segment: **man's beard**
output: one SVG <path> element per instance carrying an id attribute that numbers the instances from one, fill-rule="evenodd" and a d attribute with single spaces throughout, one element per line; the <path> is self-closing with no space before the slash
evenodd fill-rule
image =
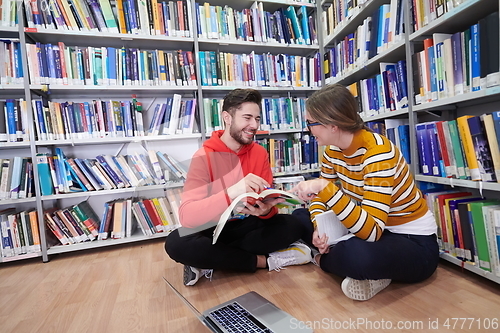
<path id="1" fill-rule="evenodd" d="M 252 138 L 248 138 L 243 137 L 243 130 L 244 129 L 240 130 L 236 128 L 231 124 L 230 129 L 230 136 L 237 142 L 242 145 L 248 145 L 252 143 L 253 141 L 253 135 Z M 254 133 L 255 135 L 255 131 L 253 131 Z"/>

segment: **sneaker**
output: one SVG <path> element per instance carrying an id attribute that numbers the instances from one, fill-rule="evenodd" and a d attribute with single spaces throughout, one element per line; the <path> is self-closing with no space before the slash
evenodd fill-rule
<path id="1" fill-rule="evenodd" d="M 184 282 L 184 285 L 189 286 L 196 284 L 200 277 L 204 275 L 204 276 L 210 280 L 211 280 L 213 272 L 213 269 L 199 269 L 191 266 L 185 265 L 184 266 L 184 274 L 183 278 Z"/>
<path id="2" fill-rule="evenodd" d="M 300 265 L 309 263 L 312 259 L 311 253 L 311 249 L 306 245 L 300 242 L 295 242 L 288 248 L 270 253 L 267 260 L 269 271 L 275 270 L 278 271 L 286 266 L 293 265 Z"/>
<path id="3" fill-rule="evenodd" d="M 341 285 L 341 289 L 346 296 L 354 300 L 364 301 L 369 299 L 376 295 L 379 292 L 387 287 L 391 283 L 391 279 L 367 280 L 357 280 L 346 276 Z"/>

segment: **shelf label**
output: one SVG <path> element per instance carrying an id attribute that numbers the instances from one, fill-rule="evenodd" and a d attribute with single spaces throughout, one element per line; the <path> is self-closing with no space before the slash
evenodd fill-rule
<path id="1" fill-rule="evenodd" d="M 499 94 L 500 92 L 500 86 L 493 86 L 495 87 L 487 88 L 486 91 L 486 95 L 490 95 Z"/>
<path id="2" fill-rule="evenodd" d="M 27 32 L 36 32 L 34 33 L 38 32 L 37 28 L 25 28 L 24 31 Z"/>

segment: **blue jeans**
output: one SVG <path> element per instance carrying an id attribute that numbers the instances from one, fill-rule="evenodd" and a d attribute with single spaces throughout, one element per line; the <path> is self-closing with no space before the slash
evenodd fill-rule
<path id="1" fill-rule="evenodd" d="M 436 235 L 423 236 L 419 235 L 398 234 L 385 230 L 379 240 L 374 242 L 368 242 L 356 237 L 340 242 L 332 247 L 328 253 L 321 256 L 320 267 L 325 271 L 343 277 L 349 277 L 360 280 L 369 279 L 390 279 L 401 282 L 417 282 L 425 280 L 433 274 L 437 267 L 439 260 L 439 252 Z M 307 229 L 309 234 L 305 240 L 312 247 L 312 240 L 313 226 L 310 220 L 309 212 L 305 209 L 295 210 L 292 215 L 296 216 Z"/>

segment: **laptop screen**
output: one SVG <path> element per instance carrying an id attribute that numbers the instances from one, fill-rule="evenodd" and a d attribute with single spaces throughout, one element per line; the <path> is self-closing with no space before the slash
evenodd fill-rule
<path id="1" fill-rule="evenodd" d="M 163 278 L 164 280 L 167 284 L 174 292 L 183 302 L 205 326 L 214 332 L 220 332 L 220 330 L 219 329 L 215 327 L 215 325 L 206 320 L 206 318 L 180 293 L 164 276 Z"/>

